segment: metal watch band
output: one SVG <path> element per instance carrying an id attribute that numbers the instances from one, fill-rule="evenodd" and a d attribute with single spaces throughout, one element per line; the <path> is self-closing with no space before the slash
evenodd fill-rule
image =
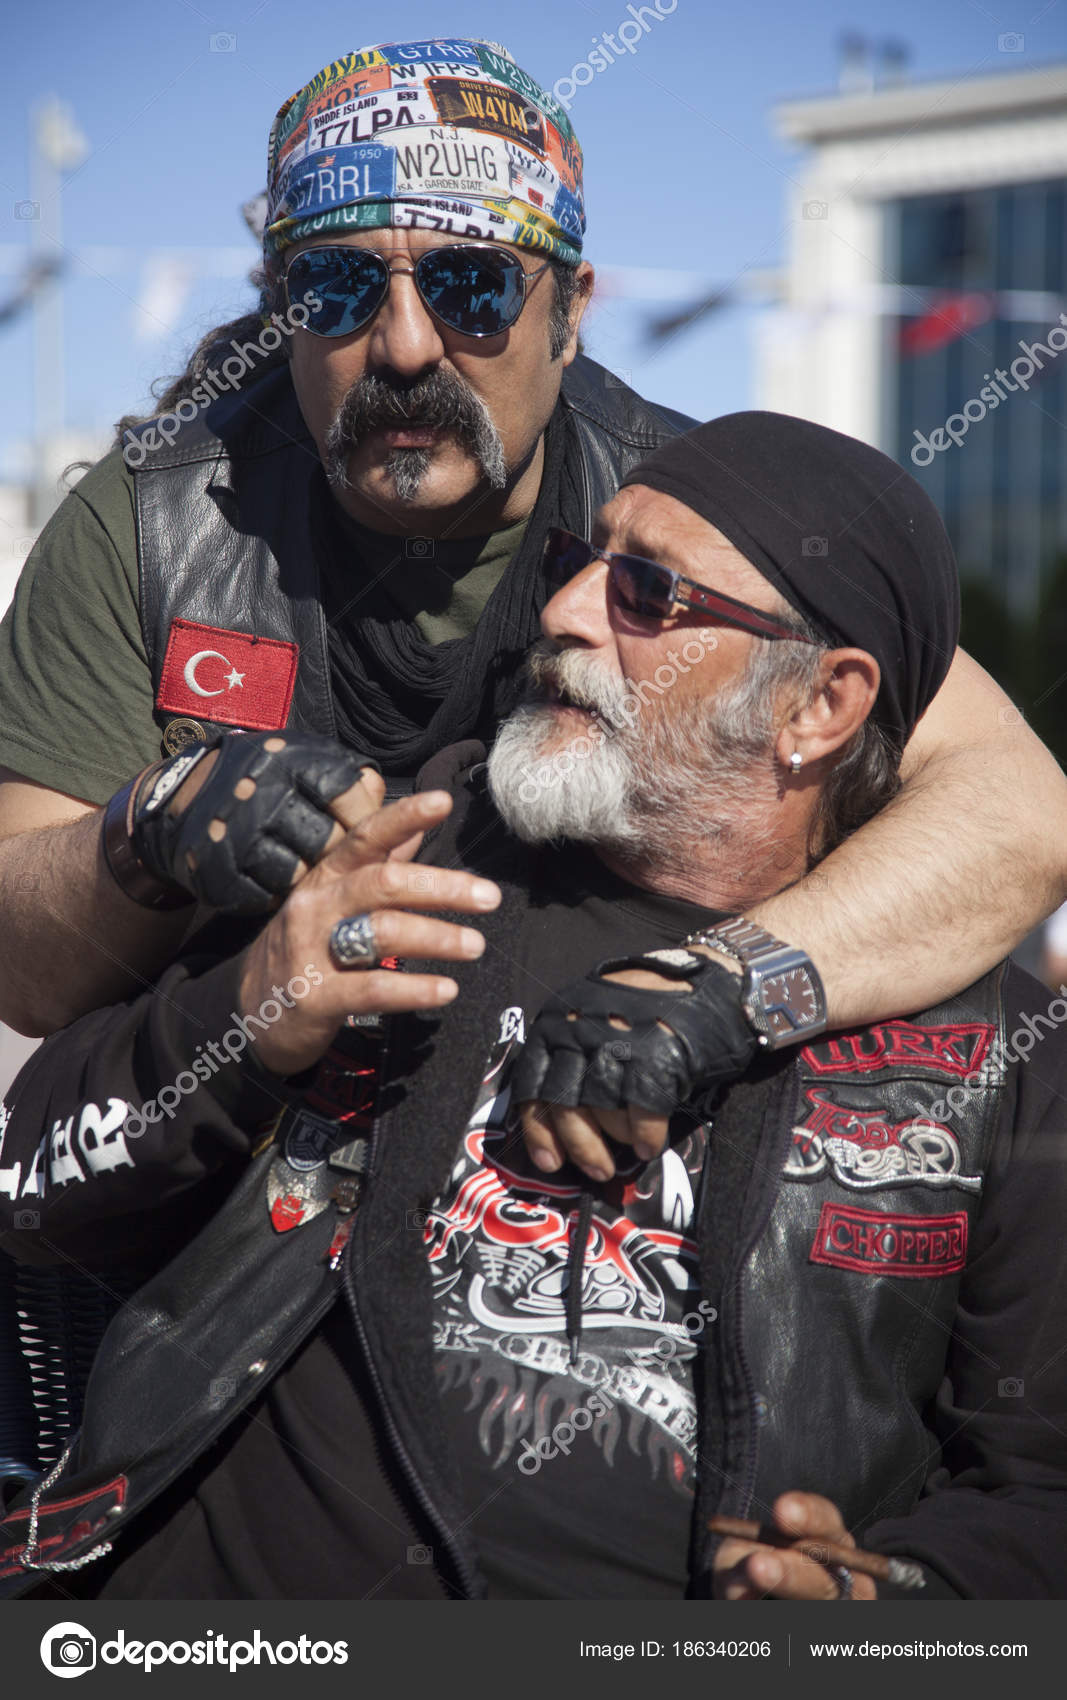
<path id="1" fill-rule="evenodd" d="M 743 965 L 742 1006 L 763 1047 L 773 1050 L 813 1036 L 826 1028 L 825 994 L 819 974 L 803 950 L 779 940 L 757 924 L 743 917 L 735 917 L 690 935 L 684 944 L 719 951 Z M 814 1009 L 801 1013 L 787 1000 L 776 1005 L 764 1002 L 764 985 L 782 975 L 801 972 Z"/>
<path id="2" fill-rule="evenodd" d="M 684 942 L 688 946 L 700 944 L 708 948 L 718 949 L 745 965 L 757 965 L 763 957 L 769 956 L 789 947 L 754 922 L 744 917 L 734 917 L 727 921 L 690 935 Z"/>
<path id="3" fill-rule="evenodd" d="M 105 862 L 116 883 L 128 898 L 142 907 L 155 910 L 169 910 L 191 906 L 195 900 L 191 895 L 176 885 L 162 883 L 144 864 L 134 850 L 132 838 L 134 810 L 138 793 L 145 778 L 162 764 L 152 763 L 112 797 L 105 808 L 101 831 L 101 846 Z"/>

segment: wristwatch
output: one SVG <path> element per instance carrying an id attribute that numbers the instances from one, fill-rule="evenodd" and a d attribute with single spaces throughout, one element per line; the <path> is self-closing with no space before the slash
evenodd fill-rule
<path id="1" fill-rule="evenodd" d="M 687 947 L 697 945 L 726 954 L 743 964 L 742 1007 L 762 1046 L 772 1050 L 808 1039 L 824 1030 L 827 1024 L 826 1000 L 822 981 L 810 958 L 798 948 L 779 940 L 750 920 L 739 916 L 691 935 L 684 941 Z"/>

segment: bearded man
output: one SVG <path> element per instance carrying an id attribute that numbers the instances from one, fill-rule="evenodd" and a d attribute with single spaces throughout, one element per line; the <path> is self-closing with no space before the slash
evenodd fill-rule
<path id="1" fill-rule="evenodd" d="M 470 742 L 436 759 L 415 794 L 367 815 L 310 870 L 268 923 L 217 923 L 148 991 L 49 1040 L 9 1094 L 2 1153 L 34 1222 L 4 1206 L 4 1245 L 34 1278 L 66 1258 L 105 1272 L 137 1260 L 158 1270 L 113 1319 L 95 1363 L 82 1426 L 59 1455 L 27 1461 L 2 1526 L 0 1588 L 25 1593 L 58 1567 L 64 1597 L 893 1598 L 1062 1597 L 1067 1587 L 1062 1437 L 1067 1309 L 1062 1121 L 1067 1055 L 1059 1013 L 1023 1018 L 1041 989 L 1004 966 L 937 1007 L 860 1030 L 826 1032 L 822 987 L 806 958 L 734 913 L 797 879 L 896 787 L 896 751 L 938 688 L 953 649 L 958 603 L 952 555 L 937 514 L 917 484 L 868 447 L 799 420 L 744 413 L 701 427 L 643 461 L 599 518 L 594 542 L 554 531 L 533 699 L 506 723 L 489 758 Z M 794 553 L 787 512 L 829 528 L 843 504 L 854 518 L 846 560 Z M 801 1552 L 797 1538 L 901 1560 L 884 1575 Z M 1006 1060 L 1001 1036 L 1030 1022 L 1041 1040 L 1041 1069 Z M 742 981 L 710 953 L 736 957 Z"/>

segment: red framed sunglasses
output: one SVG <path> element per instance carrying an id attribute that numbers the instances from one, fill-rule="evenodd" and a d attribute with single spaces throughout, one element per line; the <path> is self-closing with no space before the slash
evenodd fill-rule
<path id="1" fill-rule="evenodd" d="M 812 643 L 811 638 L 760 610 L 727 595 L 709 589 L 661 564 L 641 556 L 607 552 L 561 528 L 551 528 L 547 533 L 543 557 L 547 579 L 559 588 L 596 559 L 608 564 L 610 589 L 624 608 L 637 615 L 661 620 L 668 617 L 676 605 L 707 615 L 759 637 Z"/>

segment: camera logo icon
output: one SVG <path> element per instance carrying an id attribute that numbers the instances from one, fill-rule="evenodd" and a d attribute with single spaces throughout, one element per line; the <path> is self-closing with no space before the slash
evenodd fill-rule
<path id="1" fill-rule="evenodd" d="M 433 1553 L 432 1548 L 422 1543 L 418 1543 L 407 1547 L 407 1562 L 411 1565 L 428 1565 L 433 1563 Z"/>
<path id="2" fill-rule="evenodd" d="M 803 217 L 808 220 L 827 220 L 829 211 L 828 204 L 823 200 L 811 200 L 803 203 Z"/>
<path id="3" fill-rule="evenodd" d="M 999 1398 L 1018 1398 L 1024 1396 L 1025 1388 L 1024 1382 L 1021 1378 L 1013 1377 L 1006 1377 L 997 1381 L 997 1393 Z"/>
<path id="4" fill-rule="evenodd" d="M 405 557 L 409 559 L 431 559 L 436 555 L 435 539 L 419 536 L 413 536 L 405 539 L 404 550 Z"/>
<path id="5" fill-rule="evenodd" d="M 80 1676 L 96 1667 L 96 1639 L 83 1625 L 71 1622 L 54 1625 L 42 1638 L 40 1650 L 42 1662 L 53 1675 L 66 1679 Z"/>
<path id="6" fill-rule="evenodd" d="M 808 537 L 801 540 L 801 554 L 806 557 L 824 557 L 828 555 L 828 540 L 823 537 Z"/>

